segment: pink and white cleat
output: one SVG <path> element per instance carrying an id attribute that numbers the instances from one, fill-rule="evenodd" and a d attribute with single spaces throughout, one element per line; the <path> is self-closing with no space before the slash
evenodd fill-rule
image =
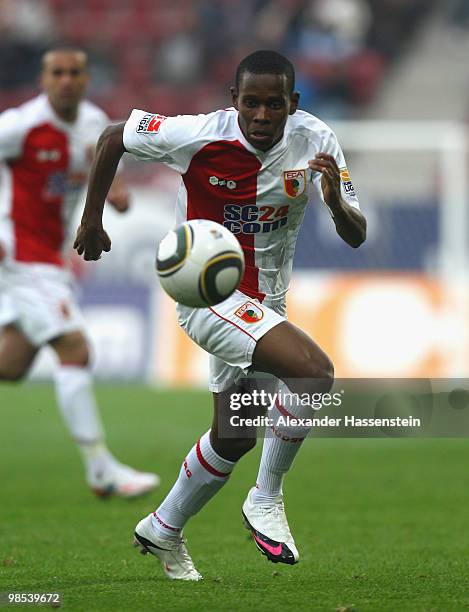
<path id="1" fill-rule="evenodd" d="M 202 575 L 197 571 L 191 558 L 187 550 L 182 534 L 177 539 L 169 540 L 160 538 L 152 525 L 153 512 L 137 524 L 134 535 L 134 546 L 139 547 L 142 554 L 150 553 L 158 558 L 163 566 L 166 576 L 171 579 L 177 580 L 194 581 L 198 581 L 202 580 Z"/>
<path id="2" fill-rule="evenodd" d="M 160 485 L 160 479 L 158 475 L 151 473 L 140 472 L 125 465 L 115 462 L 106 473 L 90 475 L 88 479 L 88 483 L 92 490 L 97 496 L 102 497 L 117 496 L 127 498 L 137 497 L 146 494 Z"/>
<path id="3" fill-rule="evenodd" d="M 254 541 L 258 549 L 271 561 L 275 563 L 296 564 L 299 559 L 299 554 L 295 544 L 286 518 L 282 495 L 279 496 L 269 503 L 264 502 L 257 504 L 253 503 L 251 497 L 253 489 L 251 489 L 243 505 L 242 510 L 244 525 L 252 533 Z"/>

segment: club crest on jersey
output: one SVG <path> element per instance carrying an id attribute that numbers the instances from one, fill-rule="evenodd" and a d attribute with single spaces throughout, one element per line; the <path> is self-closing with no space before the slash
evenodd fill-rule
<path id="1" fill-rule="evenodd" d="M 283 172 L 284 185 L 284 189 L 287 195 L 291 198 L 296 198 L 300 196 L 304 193 L 306 186 L 306 173 L 304 169 L 303 170 L 291 170 Z"/>
<path id="2" fill-rule="evenodd" d="M 349 172 L 346 166 L 342 168 L 340 168 L 340 175 L 345 193 L 350 196 L 356 196 L 355 192 L 354 187 L 351 180 Z"/>
<path id="3" fill-rule="evenodd" d="M 147 113 L 140 121 L 136 129 L 137 133 L 158 133 L 160 128 L 162 124 L 168 117 L 161 115 L 157 114 L 153 114 Z"/>
<path id="4" fill-rule="evenodd" d="M 236 310 L 234 314 L 240 318 L 244 321 L 248 323 L 255 323 L 259 321 L 263 318 L 264 314 L 261 308 L 252 302 L 245 302 L 241 307 Z"/>

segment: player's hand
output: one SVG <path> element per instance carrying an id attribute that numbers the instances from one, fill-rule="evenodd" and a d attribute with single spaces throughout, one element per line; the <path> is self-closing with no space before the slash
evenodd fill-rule
<path id="1" fill-rule="evenodd" d="M 309 167 L 314 171 L 322 173 L 321 184 L 325 202 L 332 210 L 335 208 L 340 207 L 341 203 L 340 171 L 334 157 L 325 153 L 317 153 L 314 160 L 309 160 L 308 163 Z"/>
<path id="2" fill-rule="evenodd" d="M 111 248 L 111 241 L 105 230 L 101 227 L 92 226 L 82 222 L 77 231 L 77 233 L 73 248 L 77 250 L 78 255 L 83 255 L 83 258 L 87 261 L 100 259 L 103 251 L 109 252 Z"/>

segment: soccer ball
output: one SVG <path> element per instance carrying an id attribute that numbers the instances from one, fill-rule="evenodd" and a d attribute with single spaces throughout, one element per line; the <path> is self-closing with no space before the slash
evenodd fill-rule
<path id="1" fill-rule="evenodd" d="M 230 296 L 238 287 L 244 272 L 244 257 L 242 249 L 236 237 L 227 229 L 221 225 L 209 220 L 198 219 L 184 222 L 166 235 L 160 243 L 156 263 L 156 269 L 163 289 L 175 300 L 184 305 L 194 307 L 206 307 L 217 304 Z"/>

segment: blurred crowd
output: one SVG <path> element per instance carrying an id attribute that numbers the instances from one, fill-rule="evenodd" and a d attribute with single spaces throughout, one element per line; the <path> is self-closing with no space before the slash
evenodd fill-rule
<path id="1" fill-rule="evenodd" d="M 40 55 L 51 45 L 64 42 L 78 45 L 88 51 L 91 61 L 92 83 L 89 96 L 115 118 L 125 118 L 132 107 L 150 108 L 166 114 L 185 112 L 206 112 L 228 104 L 227 88 L 232 82 L 234 71 L 239 59 L 256 48 L 273 48 L 284 53 L 294 61 L 297 69 L 297 84 L 302 96 L 302 107 L 322 117 L 347 117 L 371 101 L 389 67 L 404 52 L 414 32 L 433 4 L 432 0 L 207 0 L 45 0 L 0 0 L 0 110 L 23 101 L 35 92 Z"/>

